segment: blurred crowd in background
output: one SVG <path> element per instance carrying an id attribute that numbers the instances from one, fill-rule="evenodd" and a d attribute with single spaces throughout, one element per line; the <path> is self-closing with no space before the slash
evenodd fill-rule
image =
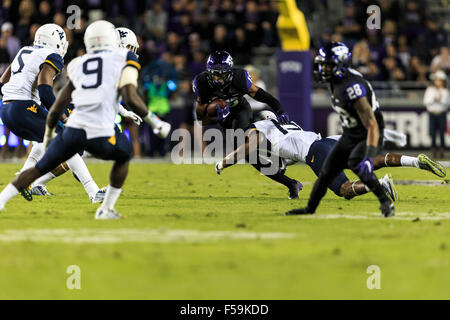
<path id="1" fill-rule="evenodd" d="M 205 70 L 205 64 L 208 54 L 215 50 L 226 50 L 232 54 L 236 66 L 248 66 L 253 76 L 263 86 L 258 68 L 253 66 L 256 48 L 280 48 L 280 42 L 277 32 L 278 5 L 276 1 L 260 0 L 123 0 L 116 1 L 96 0 L 0 0 L 0 23 L 1 27 L 0 46 L 0 73 L 8 66 L 22 46 L 31 44 L 38 26 L 47 23 L 55 23 L 64 28 L 70 45 L 65 60 L 66 64 L 75 57 L 84 54 L 83 34 L 90 21 L 101 19 L 109 20 L 118 27 L 128 27 L 136 33 L 140 46 L 138 53 L 142 68 L 140 90 L 150 109 L 165 120 L 171 122 L 174 129 L 181 127 L 194 130 L 194 99 L 191 89 L 192 77 Z M 425 0 L 362 0 L 358 1 L 330 0 L 301 1 L 297 3 L 306 16 L 311 34 L 311 44 L 314 52 L 327 40 L 343 41 L 353 49 L 353 63 L 369 80 L 427 81 L 432 73 L 441 70 L 448 75 L 450 68 L 450 58 L 448 44 L 449 21 L 429 10 L 429 4 L 444 5 L 445 1 Z M 170 140 L 163 141 L 155 136 L 146 124 L 138 129 L 124 118 L 121 123 L 133 141 L 136 156 L 163 156 L 171 149 Z M 366 29 L 367 7 L 374 4 L 381 6 L 381 30 L 370 30 Z M 68 16 L 67 7 L 71 5 L 78 5 L 82 10 L 79 29 L 71 29 L 66 26 Z M 1 147 L 0 157 L 11 156 L 11 148 Z M 8 131 L 1 133 L 0 145 L 6 145 Z M 61 75 L 56 87 L 62 86 L 65 80 Z M 252 103 L 255 109 L 262 107 L 257 103 Z M 16 148 L 17 156 L 22 156 L 21 151 Z"/>
<path id="2" fill-rule="evenodd" d="M 320 32 L 314 32 L 313 43 L 314 48 L 320 47 L 322 43 L 332 40 L 345 42 L 353 51 L 353 65 L 370 80 L 392 81 L 427 81 L 430 74 L 440 69 L 450 73 L 450 59 L 448 43 L 450 24 L 450 9 L 448 1 L 434 0 L 331 0 L 318 0 L 314 1 L 300 1 L 301 6 L 306 16 L 313 17 L 313 23 L 316 27 L 309 30 L 320 29 Z M 372 5 L 377 5 L 381 10 L 380 30 L 367 28 L 368 13 L 367 8 Z"/>

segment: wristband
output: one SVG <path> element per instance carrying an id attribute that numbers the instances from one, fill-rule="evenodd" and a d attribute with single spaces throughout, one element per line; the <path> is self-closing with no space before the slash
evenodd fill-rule
<path id="1" fill-rule="evenodd" d="M 370 145 L 366 147 L 366 157 L 373 158 L 378 154 L 378 148 L 374 146 Z"/>

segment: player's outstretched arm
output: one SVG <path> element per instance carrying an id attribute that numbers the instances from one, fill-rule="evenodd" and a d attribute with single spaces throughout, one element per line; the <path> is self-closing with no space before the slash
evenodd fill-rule
<path id="1" fill-rule="evenodd" d="M 119 83 L 119 92 L 122 96 L 123 102 L 128 107 L 143 120 L 151 125 L 155 134 L 162 138 L 166 138 L 170 132 L 171 128 L 170 124 L 159 119 L 157 116 L 147 109 L 147 107 L 137 91 L 138 83 L 138 69 L 132 65 L 124 67 Z"/>
<path id="2" fill-rule="evenodd" d="M 121 96 L 122 94 L 123 103 L 139 116 L 142 118 L 146 117 L 148 113 L 148 109 L 146 107 L 144 102 L 139 95 L 137 91 L 137 87 L 131 84 L 125 84 L 120 90 Z"/>
<path id="3" fill-rule="evenodd" d="M 135 67 L 131 66 L 127 66 L 123 69 L 121 78 L 119 82 L 119 89 L 124 105 L 131 109 L 135 113 L 144 120 L 149 114 L 149 110 L 140 96 L 137 91 L 138 85 L 138 71 Z"/>
<path id="4" fill-rule="evenodd" d="M 260 136 L 256 129 L 252 129 L 249 134 L 248 138 L 245 144 L 242 145 L 235 150 L 229 154 L 223 159 L 216 164 L 216 171 L 219 175 L 223 169 L 231 166 L 237 163 L 242 160 L 247 159 L 249 155 L 256 151 L 259 145 L 260 140 Z"/>
<path id="5" fill-rule="evenodd" d="M 282 116 L 286 117 L 285 121 L 289 121 L 287 117 L 287 114 L 285 113 L 279 100 L 263 89 L 256 86 L 256 85 L 252 83 L 252 84 L 248 90 L 248 94 L 254 99 L 260 102 L 267 104 L 277 115 L 278 116 Z"/>

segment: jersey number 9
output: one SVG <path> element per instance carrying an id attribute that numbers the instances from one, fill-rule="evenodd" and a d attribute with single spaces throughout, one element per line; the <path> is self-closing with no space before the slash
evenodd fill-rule
<path id="1" fill-rule="evenodd" d="M 95 84 L 91 85 L 87 85 L 83 84 L 82 87 L 84 89 L 94 89 L 99 87 L 102 83 L 102 76 L 103 62 L 101 58 L 99 57 L 94 57 L 96 58 L 91 58 L 87 60 L 83 63 L 83 73 L 86 75 L 94 75 L 96 76 L 96 80 Z"/>

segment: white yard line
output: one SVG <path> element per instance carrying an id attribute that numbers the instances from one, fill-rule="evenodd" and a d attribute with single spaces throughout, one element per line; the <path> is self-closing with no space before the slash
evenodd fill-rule
<path id="1" fill-rule="evenodd" d="M 291 233 L 232 231 L 210 231 L 188 230 L 170 230 L 160 229 L 156 230 L 146 229 L 24 229 L 22 230 L 6 230 L 0 233 L 0 242 L 19 242 L 23 241 L 40 242 L 81 243 L 123 243 L 128 242 L 161 243 L 184 242 L 201 242 L 223 240 L 267 240 L 293 238 L 296 235 Z"/>
<path id="2" fill-rule="evenodd" d="M 381 213 L 371 213 L 362 215 L 354 214 L 356 215 L 340 214 L 317 214 L 311 215 L 297 216 L 303 219 L 317 219 L 321 220 L 334 219 L 342 219 L 365 220 L 377 220 L 386 219 L 393 220 L 412 221 L 418 218 L 421 220 L 437 221 L 442 220 L 450 220 L 450 213 L 446 212 L 442 213 L 423 214 L 410 212 L 396 212 L 395 217 L 385 218 L 381 217 Z"/>

